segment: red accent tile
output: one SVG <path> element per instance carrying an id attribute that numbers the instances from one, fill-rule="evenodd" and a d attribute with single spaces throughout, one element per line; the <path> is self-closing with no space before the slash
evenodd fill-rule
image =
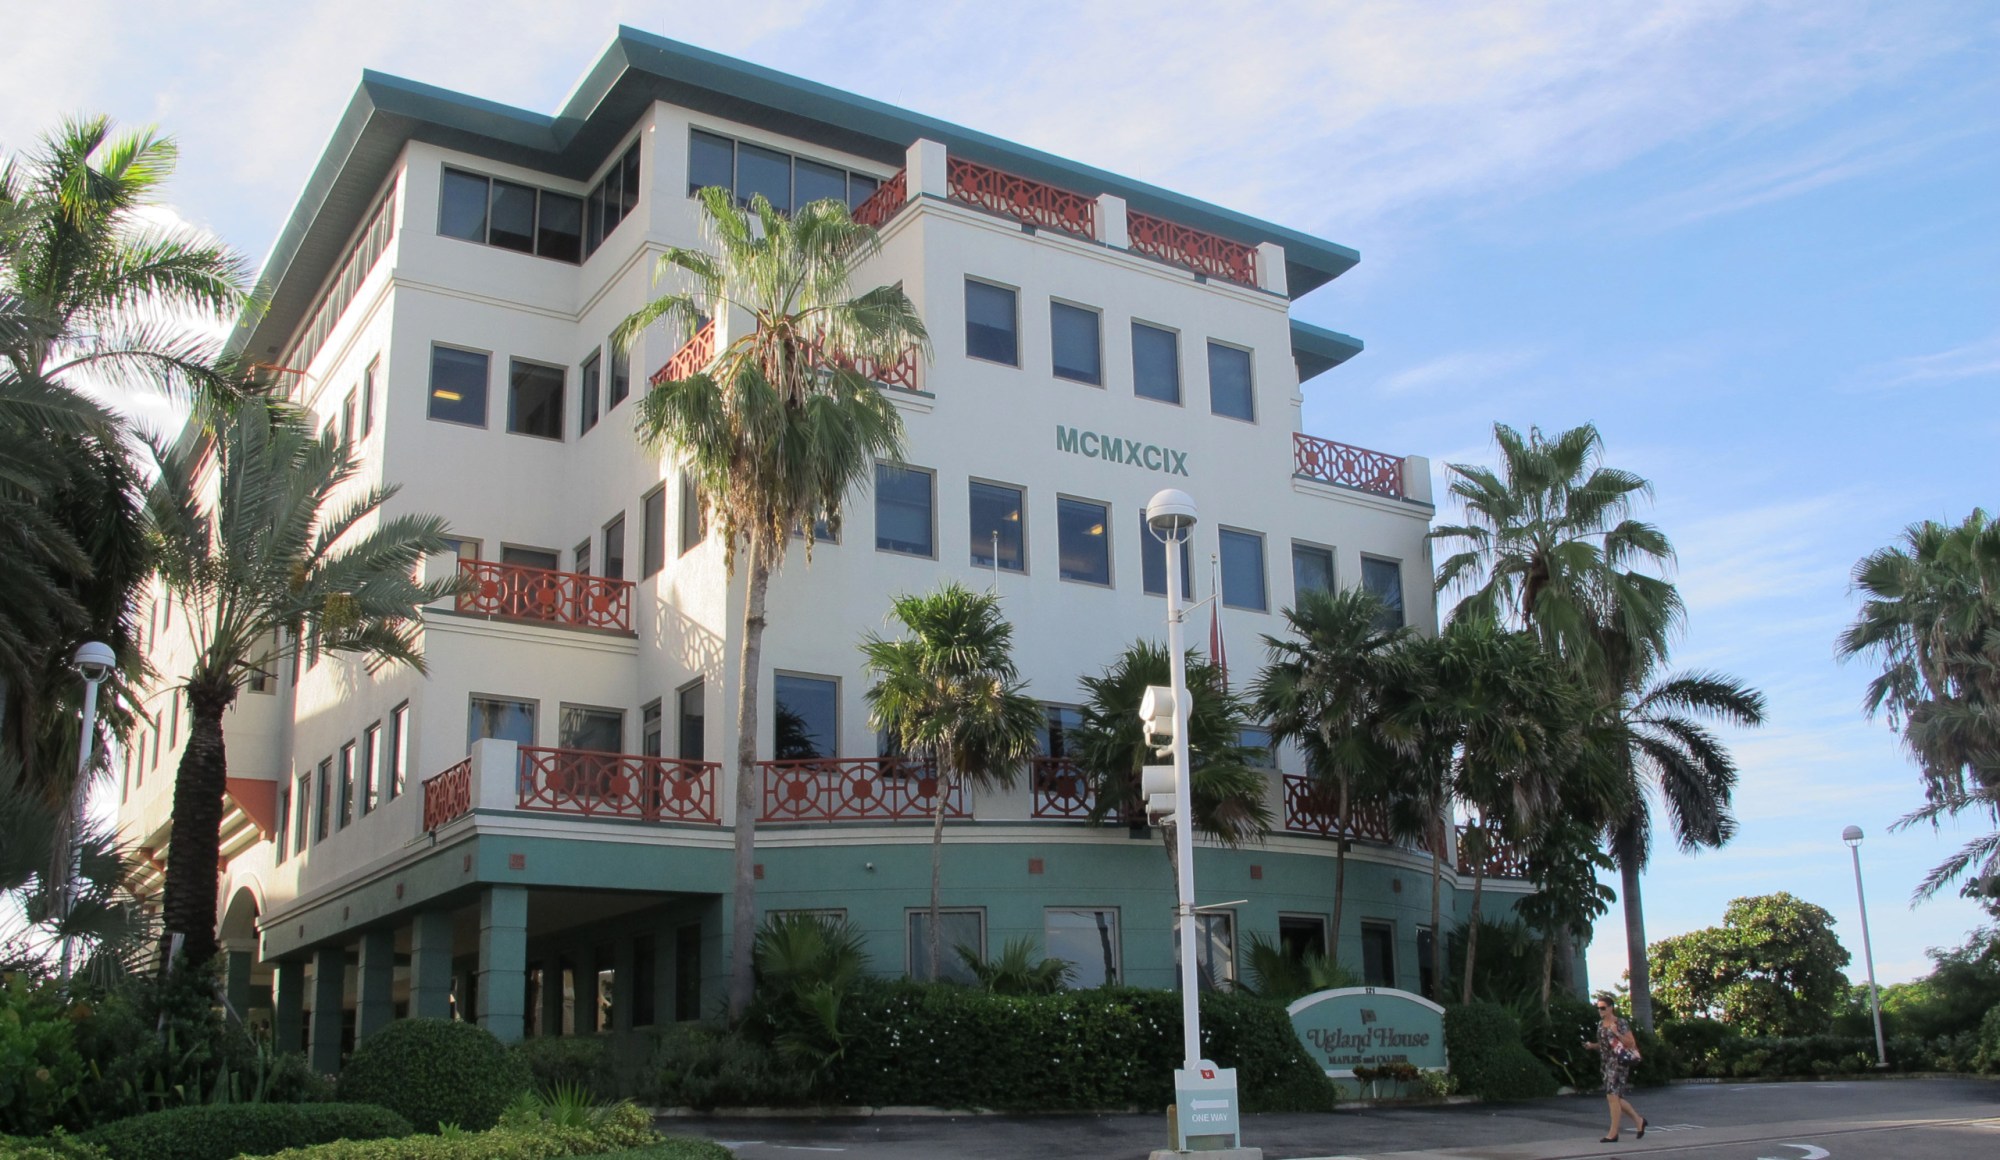
<path id="1" fill-rule="evenodd" d="M 508 868 L 511 870 L 524 870 L 526 866 L 525 854 L 519 853 L 510 853 L 508 856 Z"/>
<path id="2" fill-rule="evenodd" d="M 1030 858 L 1028 861 L 1028 873 L 1031 875 L 1040 875 L 1044 873 L 1045 866 L 1044 859 L 1040 858 Z"/>
<path id="3" fill-rule="evenodd" d="M 762 863 L 754 864 L 754 878 L 758 880 L 764 879 L 765 875 L 765 868 Z"/>
<path id="4" fill-rule="evenodd" d="M 1252 864 L 1249 869 L 1250 878 L 1253 880 L 1262 880 L 1263 876 L 1263 866 L 1256 864 Z"/>

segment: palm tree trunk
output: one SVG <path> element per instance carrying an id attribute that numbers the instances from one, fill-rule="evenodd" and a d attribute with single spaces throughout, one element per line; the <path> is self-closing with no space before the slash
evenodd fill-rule
<path id="1" fill-rule="evenodd" d="M 1336 878 L 1333 905 L 1329 956 L 1332 963 L 1338 964 L 1342 925 L 1346 860 L 1351 830 L 1351 804 L 1346 783 L 1343 779 L 1340 786 L 1340 801 L 1338 827 L 1336 842 Z"/>
<path id="2" fill-rule="evenodd" d="M 201 967 L 216 954 L 217 888 L 220 867 L 219 844 L 227 770 L 222 718 L 237 694 L 233 682 L 188 686 L 189 734 L 175 779 L 169 855 L 164 884 L 163 925 L 167 935 L 181 934 L 183 952 L 189 966 Z M 172 968 L 170 960 L 161 962 L 162 971 Z"/>
<path id="3" fill-rule="evenodd" d="M 1442 1003 L 1447 993 L 1443 967 L 1446 963 L 1448 945 L 1441 930 L 1441 859 L 1449 837 L 1441 813 L 1433 822 L 1434 841 L 1432 845 L 1430 911 L 1432 942 L 1432 1000 Z"/>
<path id="4" fill-rule="evenodd" d="M 753 527 L 747 550 L 750 562 L 739 664 L 736 810 L 733 829 L 735 882 L 733 896 L 729 1014 L 732 1025 L 740 1020 L 754 995 L 754 947 L 756 931 L 755 866 L 755 830 L 759 793 L 757 758 L 761 650 L 770 568 L 764 557 L 761 527 Z"/>
<path id="5" fill-rule="evenodd" d="M 939 978 L 940 954 L 940 904 L 943 824 L 946 787 L 946 763 L 941 753 L 935 760 L 934 777 L 935 791 L 933 798 L 931 879 L 929 901 L 929 929 L 928 933 L 929 981 L 936 982 Z"/>
<path id="6" fill-rule="evenodd" d="M 1552 981 L 1556 956 L 1557 941 L 1553 934 L 1546 934 L 1544 938 L 1544 958 L 1542 966 L 1540 996 L 1542 1010 L 1546 1013 L 1550 1005 Z"/>
<path id="7" fill-rule="evenodd" d="M 1486 862 L 1486 840 L 1484 815 L 1480 814 L 1475 820 L 1480 837 L 1474 860 L 1474 886 L 1473 901 L 1469 914 L 1461 993 L 1461 1003 L 1472 1003 L 1474 980 L 1474 968 L 1481 916 L 1484 870 Z"/>
<path id="8" fill-rule="evenodd" d="M 1649 1032 L 1653 1029 L 1653 1015 L 1650 998 L 1650 981 L 1642 906 L 1639 867 L 1630 859 L 1620 862 L 1628 958 L 1630 999 L 1634 1022 Z"/>

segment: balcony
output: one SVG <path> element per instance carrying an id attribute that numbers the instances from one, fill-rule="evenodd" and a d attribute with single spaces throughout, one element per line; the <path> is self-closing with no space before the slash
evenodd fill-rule
<path id="1" fill-rule="evenodd" d="M 1525 849 L 1505 838 L 1494 827 L 1486 827 L 1486 854 L 1482 874 L 1484 878 L 1523 879 L 1528 878 L 1527 855 Z M 1461 877 L 1474 875 L 1477 865 L 1468 848 L 1468 837 L 1474 826 L 1462 825 L 1457 827 L 1457 870 Z"/>
<path id="2" fill-rule="evenodd" d="M 472 811 L 472 761 L 469 757 L 422 783 L 423 799 L 423 827 L 428 832 L 433 832 L 453 820 Z"/>
<path id="3" fill-rule="evenodd" d="M 1398 499 L 1407 498 L 1404 480 L 1406 459 L 1300 433 L 1294 433 L 1295 451 L 1295 476 Z"/>
<path id="4" fill-rule="evenodd" d="M 710 321 L 682 346 L 648 381 L 656 387 L 666 382 L 687 378 L 706 369 L 717 357 L 718 334 L 715 323 Z M 907 351 L 892 365 L 871 360 L 834 357 L 820 360 L 858 373 L 877 384 L 913 392 L 918 391 L 918 351 Z"/>
<path id="5" fill-rule="evenodd" d="M 820 822 L 929 820 L 938 794 L 938 781 L 928 762 L 892 757 L 765 761 L 757 763 L 763 784 L 761 822 Z M 944 818 L 958 820 L 971 818 L 963 785 L 954 785 L 944 801 Z"/>
<path id="6" fill-rule="evenodd" d="M 424 830 L 434 831 L 479 808 L 658 823 L 719 824 L 716 808 L 717 763 L 482 740 L 474 744 L 472 755 L 422 783 Z"/>
<path id="7" fill-rule="evenodd" d="M 497 618 L 542 623 L 632 635 L 632 582 L 540 568 L 466 559 L 459 564 L 460 575 L 467 583 L 456 598 L 456 611 Z"/>
<path id="8" fill-rule="evenodd" d="M 1037 819 L 1088 820 L 1095 803 L 1094 790 L 1088 778 L 1068 757 L 1035 757 L 1031 764 L 1031 816 Z"/>
<path id="9" fill-rule="evenodd" d="M 1389 828 L 1386 811 L 1378 807 L 1359 807 L 1350 809 L 1348 826 L 1340 826 L 1338 794 L 1329 787 L 1318 784 L 1305 775 L 1287 774 L 1284 778 L 1284 829 L 1289 832 L 1368 841 L 1383 844 L 1394 844 L 1395 840 Z"/>

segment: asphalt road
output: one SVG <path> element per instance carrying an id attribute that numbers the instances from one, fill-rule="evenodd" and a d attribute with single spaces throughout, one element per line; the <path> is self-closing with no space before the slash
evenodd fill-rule
<path id="1" fill-rule="evenodd" d="M 1960 1079 L 1883 1079 L 1790 1084 L 1688 1085 L 1639 1092 L 1635 1103 L 1650 1122 L 1646 1139 L 1636 1140 L 1627 1129 L 1619 1144 L 1598 1144 L 1607 1116 L 1601 1096 L 1571 1096 L 1523 1104 L 1345 1111 L 1319 1115 L 1264 1115 L 1245 1117 L 1244 1144 L 1261 1148 L 1266 1160 L 1581 1160 L 1586 1157 L 1656 1156 L 1666 1160 L 1978 1160 L 2000 1156 L 2000 1082 Z M 1101 1116 L 877 1116 L 857 1118 L 673 1119 L 661 1123 L 663 1131 L 718 1139 L 743 1160 L 808 1160 L 819 1155 L 848 1160 L 1052 1160 L 1069 1157 L 1140 1160 L 1165 1143 L 1164 1116 L 1105 1115 Z"/>

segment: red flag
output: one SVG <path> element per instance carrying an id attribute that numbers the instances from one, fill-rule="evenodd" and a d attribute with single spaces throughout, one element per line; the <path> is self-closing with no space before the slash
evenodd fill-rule
<path id="1" fill-rule="evenodd" d="M 1216 566 L 1212 558 L 1211 612 L 1212 616 L 1209 649 L 1211 661 L 1219 668 L 1224 692 L 1228 691 L 1228 674 L 1226 648 L 1220 622 L 1220 610 L 1219 587 L 1214 583 L 1213 572 Z"/>

